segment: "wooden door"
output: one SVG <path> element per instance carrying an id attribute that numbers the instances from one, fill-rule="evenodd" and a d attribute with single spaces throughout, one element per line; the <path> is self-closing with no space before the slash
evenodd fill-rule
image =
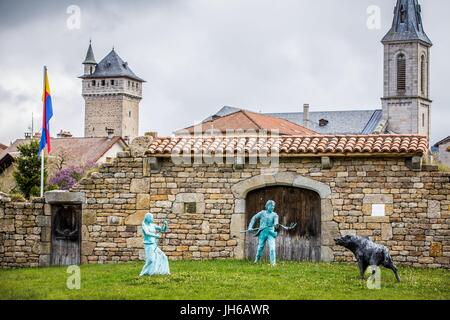
<path id="1" fill-rule="evenodd" d="M 279 215 L 279 220 L 280 224 L 287 225 L 293 222 L 297 222 L 297 227 L 293 230 L 287 231 L 279 229 L 279 235 L 276 240 L 277 260 L 308 261 L 320 261 L 321 207 L 321 200 L 319 195 L 315 192 L 310 190 L 291 187 L 279 186 L 274 186 L 255 190 L 250 192 L 247 196 L 246 201 L 246 227 L 253 215 L 263 210 L 265 205 L 268 200 L 273 200 L 277 203 L 274 211 Z M 245 254 L 247 259 L 254 259 L 256 254 L 258 239 L 251 234 L 247 234 L 245 242 Z M 266 247 L 263 258 L 268 258 L 268 247 L 266 243 Z"/>
<path id="2" fill-rule="evenodd" d="M 52 205 L 52 231 L 51 254 L 51 265 L 79 265 L 80 263 L 81 224 L 81 205 Z"/>

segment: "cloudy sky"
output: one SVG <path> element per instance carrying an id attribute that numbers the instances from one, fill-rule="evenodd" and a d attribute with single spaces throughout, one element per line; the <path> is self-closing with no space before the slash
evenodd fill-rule
<path id="1" fill-rule="evenodd" d="M 390 27 L 396 0 L 198 0 L 96 1 L 46 1 L 0 0 L 0 142 L 7 144 L 24 133 L 31 124 L 32 112 L 35 116 L 35 126 L 39 128 L 41 119 L 42 66 L 48 65 L 54 106 L 53 134 L 62 129 L 79 136 L 83 135 L 84 102 L 81 96 L 81 80 L 77 78 L 83 73 L 82 64 L 91 37 L 96 58 L 99 62 L 114 46 L 117 52 L 137 75 L 145 79 L 144 98 L 141 103 L 140 133 L 155 131 L 161 134 L 169 134 L 176 129 L 188 126 L 214 113 L 224 105 L 240 107 L 262 112 L 301 111 L 303 103 L 310 103 L 311 111 L 328 110 L 374 109 L 381 107 L 383 50 L 380 40 Z M 450 116 L 450 92 L 446 86 L 449 82 L 450 24 L 450 0 L 421 0 L 425 30 L 434 43 L 431 60 L 431 94 L 434 101 L 432 112 L 432 143 L 447 136 L 450 132 L 447 120 Z M 381 28 L 369 30 L 367 8 L 374 5 L 381 9 Z M 80 10 L 80 25 L 74 23 L 71 5 L 76 5 Z"/>

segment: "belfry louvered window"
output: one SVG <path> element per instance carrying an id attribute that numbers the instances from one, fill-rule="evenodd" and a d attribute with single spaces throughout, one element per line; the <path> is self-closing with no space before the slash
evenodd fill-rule
<path id="1" fill-rule="evenodd" d="M 406 89 L 406 59 L 404 54 L 399 54 L 397 57 L 397 90 L 403 93 Z"/>

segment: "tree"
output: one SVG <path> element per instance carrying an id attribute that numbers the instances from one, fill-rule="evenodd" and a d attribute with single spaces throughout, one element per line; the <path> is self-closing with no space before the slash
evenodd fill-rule
<path id="1" fill-rule="evenodd" d="M 39 147 L 39 143 L 37 140 L 33 140 L 29 143 L 20 145 L 17 148 L 21 155 L 15 160 L 16 168 L 13 174 L 19 191 L 27 198 L 31 196 L 39 196 L 40 184 L 40 179 L 41 161 L 38 155 Z M 44 184 L 47 178 L 47 173 L 44 169 Z M 44 163 L 44 168 L 46 167 Z"/>
<path id="2" fill-rule="evenodd" d="M 80 181 L 85 175 L 98 166 L 95 162 L 88 162 L 81 166 L 72 166 L 64 168 L 57 172 L 51 177 L 50 182 L 50 186 L 64 190 L 69 190 L 76 185 L 76 183 Z"/>

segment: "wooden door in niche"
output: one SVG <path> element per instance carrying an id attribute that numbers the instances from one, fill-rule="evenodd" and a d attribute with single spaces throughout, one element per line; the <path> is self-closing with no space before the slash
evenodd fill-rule
<path id="1" fill-rule="evenodd" d="M 81 215 L 82 209 L 81 205 L 69 205 L 60 204 L 56 205 L 52 205 L 52 230 L 51 253 L 51 265 L 80 265 L 81 237 Z"/>
<path id="2" fill-rule="evenodd" d="M 253 215 L 263 210 L 266 202 L 273 199 L 276 203 L 275 212 L 278 213 L 280 223 L 286 225 L 295 221 L 298 225 L 294 230 L 287 231 L 279 229 L 279 235 L 276 241 L 277 257 L 278 260 L 296 261 L 320 261 L 321 231 L 321 201 L 320 197 L 316 192 L 305 189 L 286 186 L 272 186 L 250 191 L 246 198 L 246 227 Z M 258 238 L 247 233 L 245 243 L 245 255 L 247 259 L 255 259 Z M 268 258 L 268 249 L 266 244 L 266 247 L 263 258 Z"/>

